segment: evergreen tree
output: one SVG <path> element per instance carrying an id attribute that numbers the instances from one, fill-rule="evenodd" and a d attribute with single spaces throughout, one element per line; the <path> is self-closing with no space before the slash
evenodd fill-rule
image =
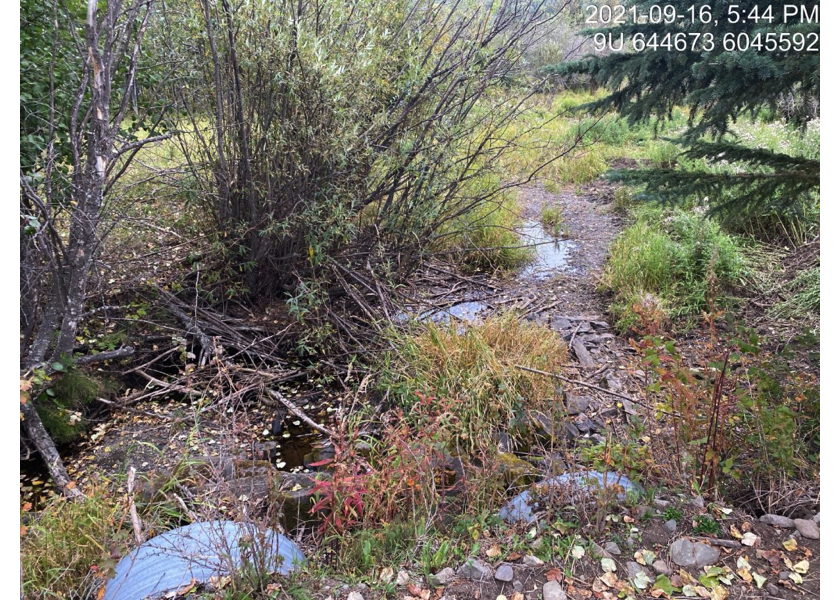
<path id="1" fill-rule="evenodd" d="M 678 105 L 689 110 L 689 126 L 677 141 L 685 148 L 684 159 L 702 159 L 712 164 L 735 163 L 740 167 L 736 173 L 712 174 L 706 171 L 650 169 L 616 173 L 619 178 L 646 186 L 646 193 L 662 201 L 675 202 L 687 197 L 708 198 L 713 210 L 731 216 L 768 211 L 796 211 L 812 198 L 819 187 L 819 160 L 745 146 L 732 131 L 732 124 L 741 116 L 785 119 L 802 129 L 819 112 L 820 75 L 819 50 L 819 0 L 798 3 L 796 15 L 784 12 L 784 5 L 763 0 L 671 0 L 667 4 L 646 0 L 635 5 L 625 4 L 624 23 L 589 30 L 586 35 L 606 34 L 616 47 L 621 40 L 625 50 L 548 67 L 550 72 L 561 74 L 586 73 L 599 85 L 608 89 L 609 95 L 580 108 L 596 111 L 617 111 L 631 123 L 668 120 Z"/>

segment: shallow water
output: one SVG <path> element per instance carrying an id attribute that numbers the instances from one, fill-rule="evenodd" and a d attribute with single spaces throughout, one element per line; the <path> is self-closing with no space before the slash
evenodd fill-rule
<path id="1" fill-rule="evenodd" d="M 570 250 L 576 245 L 572 241 L 555 237 L 546 232 L 540 223 L 534 220 L 525 220 L 517 230 L 520 235 L 523 244 L 534 244 L 535 258 L 515 276 L 519 280 L 546 280 L 557 274 L 570 268 L 569 259 Z"/>

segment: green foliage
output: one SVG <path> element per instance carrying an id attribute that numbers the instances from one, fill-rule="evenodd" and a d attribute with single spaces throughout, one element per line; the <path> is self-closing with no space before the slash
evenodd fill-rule
<path id="1" fill-rule="evenodd" d="M 562 235 L 563 229 L 563 217 L 561 209 L 559 207 L 550 205 L 544 205 L 540 213 L 540 223 L 545 231 L 554 237 L 558 237 Z"/>
<path id="2" fill-rule="evenodd" d="M 26 534 L 21 541 L 21 564 L 23 568 L 23 586 L 26 597 L 37 599 L 73 597 L 94 591 L 104 577 L 110 577 L 112 568 L 116 563 L 110 556 L 112 549 L 122 554 L 129 548 L 131 527 L 124 504 L 101 492 L 96 491 L 77 501 L 56 496 L 28 527 Z"/>
<path id="3" fill-rule="evenodd" d="M 720 524 L 712 517 L 708 515 L 700 515 L 693 518 L 693 530 L 695 533 L 708 534 L 716 536 L 719 536 L 721 532 Z"/>
<path id="4" fill-rule="evenodd" d="M 734 238 L 722 231 L 718 224 L 695 211 L 673 210 L 662 212 L 655 209 L 645 208 L 636 211 L 637 221 L 620 235 L 612 245 L 603 278 L 603 285 L 615 294 L 615 299 L 611 308 L 622 331 L 637 324 L 640 307 L 653 306 L 671 319 L 693 318 L 712 307 L 726 287 L 739 282 L 744 274 L 746 263 Z"/>
<path id="5" fill-rule="evenodd" d="M 681 522 L 684 517 L 683 513 L 679 510 L 672 506 L 668 506 L 663 512 L 663 520 L 667 521 L 671 520 L 675 520 L 677 523 Z"/>
<path id="6" fill-rule="evenodd" d="M 86 408 L 107 388 L 103 383 L 89 377 L 77 369 L 68 369 L 57 378 L 54 384 L 46 389 L 38 398 L 36 407 L 46 429 L 56 443 L 62 444 L 77 440 L 87 429 L 89 424 L 85 414 Z"/>
<path id="7" fill-rule="evenodd" d="M 688 128 L 678 140 L 686 149 L 682 159 L 737 163 L 744 169 L 739 173 L 726 173 L 710 177 L 687 170 L 649 169 L 619 174 L 627 180 L 644 184 L 649 194 L 673 203 L 686 198 L 708 198 L 713 209 L 728 214 L 748 214 L 801 208 L 812 200 L 812 195 L 819 187 L 819 158 L 803 159 L 790 152 L 777 152 L 770 149 L 752 148 L 737 136 L 734 125 L 740 117 L 785 118 L 801 129 L 818 114 L 820 85 L 818 52 L 797 51 L 777 52 L 752 46 L 744 51 L 728 51 L 725 46 L 727 36 L 766 34 L 806 35 L 819 33 L 819 23 L 780 23 L 778 17 L 773 25 L 759 19 L 729 19 L 732 4 L 725 1 L 708 4 L 708 18 L 682 22 L 636 23 L 630 18 L 622 24 L 588 32 L 601 32 L 630 41 L 638 34 L 647 39 L 678 35 L 711 34 L 718 40 L 713 49 L 697 47 L 681 52 L 649 46 L 639 51 L 591 55 L 579 61 L 558 64 L 547 69 L 556 75 L 586 74 L 610 92 L 580 108 L 603 113 L 615 111 L 632 124 L 656 121 L 657 127 L 673 117 L 679 105 L 689 109 Z M 761 0 L 747 0 L 734 7 L 747 13 L 754 9 L 763 14 L 767 4 Z M 692 0 L 680 0 L 674 4 L 677 14 L 700 10 Z M 808 11 L 820 7 L 817 0 L 802 3 Z M 646 12 L 656 0 L 647 0 L 636 7 Z M 708 135 L 713 141 L 701 140 Z"/>

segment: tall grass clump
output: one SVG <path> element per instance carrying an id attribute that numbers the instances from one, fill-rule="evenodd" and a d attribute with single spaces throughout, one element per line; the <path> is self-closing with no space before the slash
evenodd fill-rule
<path id="1" fill-rule="evenodd" d="M 387 356 L 384 362 L 382 385 L 401 406 L 409 407 L 417 402 L 417 392 L 450 400 L 461 428 L 453 442 L 470 454 L 494 445 L 492 435 L 497 428 L 507 428 L 523 410 L 540 408 L 555 396 L 555 388 L 551 379 L 519 369 L 516 364 L 547 371 L 559 372 L 566 357 L 566 345 L 556 333 L 536 324 L 521 321 L 514 313 L 488 319 L 461 332 L 452 324 L 447 327 L 429 323 L 421 333 L 400 340 L 397 351 Z"/>
<path id="2" fill-rule="evenodd" d="M 747 265 L 734 237 L 721 230 L 718 224 L 696 212 L 677 209 L 664 212 L 643 208 L 636 211 L 637 221 L 620 235 L 613 244 L 603 278 L 603 285 L 615 295 L 611 309 L 621 330 L 627 330 L 637 324 L 640 304 L 655 304 L 671 320 L 689 320 L 722 302 L 726 304 L 725 290 L 741 280 Z"/>

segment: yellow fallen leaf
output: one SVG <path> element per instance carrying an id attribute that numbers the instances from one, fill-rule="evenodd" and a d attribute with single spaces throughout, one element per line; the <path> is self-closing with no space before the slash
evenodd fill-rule
<path id="1" fill-rule="evenodd" d="M 617 575 L 613 572 L 608 572 L 601 576 L 600 580 L 609 587 L 615 587 L 617 580 Z"/>
<path id="2" fill-rule="evenodd" d="M 800 574 L 806 574 L 809 569 L 809 561 L 804 560 L 793 565 L 793 570 Z"/>
<path id="3" fill-rule="evenodd" d="M 749 568 L 745 566 L 737 570 L 737 574 L 741 577 L 741 579 L 748 583 L 752 583 L 753 579 L 752 575 L 750 573 Z"/>
<path id="4" fill-rule="evenodd" d="M 787 540 L 782 544 L 785 549 L 792 552 L 796 550 L 798 546 L 797 541 L 793 538 L 791 538 Z"/>
<path id="5" fill-rule="evenodd" d="M 495 558 L 501 555 L 501 550 L 499 545 L 495 544 L 486 550 L 486 555 L 490 558 Z"/>
<path id="6" fill-rule="evenodd" d="M 734 538 L 739 539 L 743 539 L 743 535 L 739 529 L 733 524 L 731 524 L 729 529 L 730 533 Z"/>

